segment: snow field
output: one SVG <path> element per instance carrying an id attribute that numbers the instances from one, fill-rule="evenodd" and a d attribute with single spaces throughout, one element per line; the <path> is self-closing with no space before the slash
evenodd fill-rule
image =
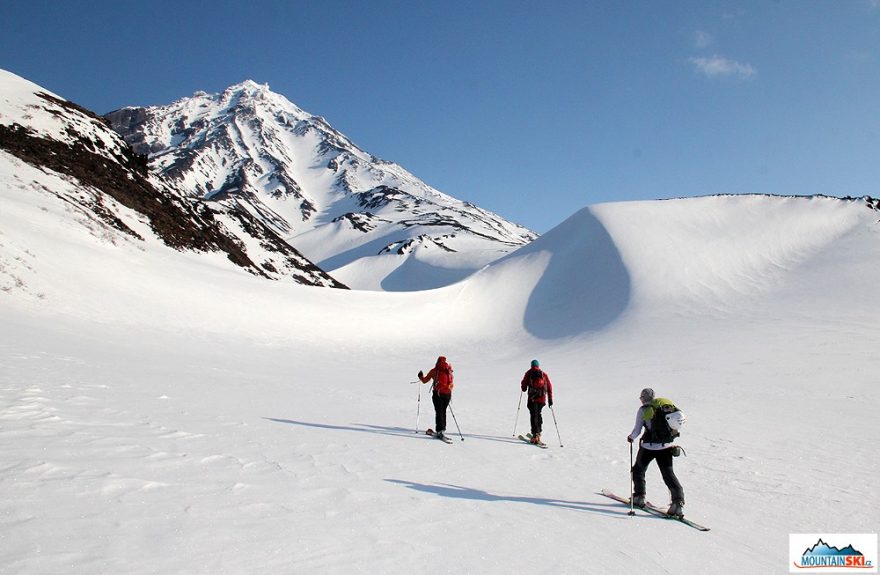
<path id="1" fill-rule="evenodd" d="M 337 573 L 631 573 L 772 573 L 785 571 L 789 532 L 876 532 L 874 430 L 879 312 L 869 303 L 880 280 L 877 216 L 862 204 L 829 199 L 719 198 L 595 206 L 577 214 L 536 242 L 460 282 L 437 290 L 402 293 L 358 292 L 289 286 L 248 276 L 221 258 L 173 252 L 155 242 L 112 241 L 72 222 L 58 200 L 39 191 L 48 176 L 16 166 L 4 154 L 1 221 L 4 273 L 25 280 L 0 294 L 0 535 L 0 563 L 8 573 L 239 573 L 259 571 Z M 676 469 L 687 495 L 686 513 L 713 529 L 708 533 L 638 514 L 597 494 L 603 488 L 628 493 L 629 433 L 645 385 L 674 400 L 689 416 Z M 521 374 L 538 357 L 554 383 L 561 449 L 550 410 L 544 410 L 545 451 L 513 439 Z M 434 425 L 428 389 L 410 383 L 444 353 L 457 370 L 453 409 L 466 439 L 447 446 L 414 431 Z M 663 506 L 668 496 L 655 466 L 648 473 L 648 499 Z M 522 405 L 516 432 L 527 431 L 527 412 Z"/>

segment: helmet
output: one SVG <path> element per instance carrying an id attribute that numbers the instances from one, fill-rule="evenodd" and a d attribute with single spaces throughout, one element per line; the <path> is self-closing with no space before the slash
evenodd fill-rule
<path id="1" fill-rule="evenodd" d="M 675 411 L 666 415 L 665 417 L 668 424 L 671 429 L 676 431 L 680 430 L 683 424 L 686 423 L 686 418 L 683 412 L 679 411 Z"/>

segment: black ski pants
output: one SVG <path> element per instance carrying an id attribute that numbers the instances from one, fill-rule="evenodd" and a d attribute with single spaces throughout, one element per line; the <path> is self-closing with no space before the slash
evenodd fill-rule
<path id="1" fill-rule="evenodd" d="M 451 400 L 451 394 L 440 394 L 435 391 L 432 394 L 432 400 L 435 410 L 435 430 L 437 433 L 446 431 L 446 412 Z"/>
<path id="2" fill-rule="evenodd" d="M 529 400 L 527 403 L 527 407 L 530 413 L 530 423 L 532 436 L 538 435 L 542 433 L 542 423 L 543 425 L 542 410 L 545 404 L 533 402 Z"/>
<path id="3" fill-rule="evenodd" d="M 635 495 L 646 495 L 646 487 L 645 473 L 651 461 L 656 460 L 663 479 L 671 494 L 672 502 L 684 502 L 684 496 L 683 489 L 673 470 L 673 448 L 658 450 L 650 450 L 640 446 L 638 452 L 635 463 L 632 469 L 632 475 Z"/>

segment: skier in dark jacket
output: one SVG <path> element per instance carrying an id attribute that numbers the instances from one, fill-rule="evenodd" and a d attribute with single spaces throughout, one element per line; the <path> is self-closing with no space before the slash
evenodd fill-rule
<path id="1" fill-rule="evenodd" d="M 552 385 L 548 374 L 540 369 L 540 362 L 536 359 L 531 361 L 531 368 L 525 373 L 521 383 L 522 392 L 528 392 L 527 401 L 527 407 L 530 413 L 531 436 L 530 441 L 534 444 L 540 444 L 543 420 L 541 412 L 546 402 L 551 408 L 553 404 Z"/>
<path id="2" fill-rule="evenodd" d="M 446 411 L 451 400 L 453 385 L 453 368 L 447 361 L 446 356 L 439 356 L 434 367 L 425 375 L 423 371 L 419 371 L 418 376 L 422 384 L 432 381 L 432 400 L 435 410 L 435 437 L 442 439 L 446 428 Z"/>
<path id="3" fill-rule="evenodd" d="M 640 392 L 640 400 L 642 404 L 637 413 L 635 425 L 631 433 L 627 437 L 628 442 L 632 443 L 638 437 L 644 429 L 635 463 L 632 468 L 632 476 L 634 488 L 632 505 L 641 507 L 645 505 L 646 486 L 645 473 L 651 461 L 656 460 L 663 479 L 671 494 L 672 503 L 666 514 L 683 517 L 684 495 L 683 489 L 673 470 L 673 459 L 674 439 L 667 431 L 655 429 L 649 414 L 653 412 L 652 403 L 655 398 L 654 389 L 646 388 Z M 660 399 L 657 401 L 669 401 Z"/>

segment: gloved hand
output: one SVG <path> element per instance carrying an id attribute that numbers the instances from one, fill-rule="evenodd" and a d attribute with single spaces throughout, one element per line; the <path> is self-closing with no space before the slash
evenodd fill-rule
<path id="1" fill-rule="evenodd" d="M 418 376 L 420 380 L 424 379 L 424 375 L 422 370 L 421 369 L 418 373 Z"/>
<path id="2" fill-rule="evenodd" d="M 633 443 L 633 439 L 629 436 L 627 436 L 627 440 L 629 443 Z"/>
<path id="3" fill-rule="evenodd" d="M 551 400 L 550 399 L 548 403 L 550 408 L 551 407 L 553 406 L 553 401 Z"/>

